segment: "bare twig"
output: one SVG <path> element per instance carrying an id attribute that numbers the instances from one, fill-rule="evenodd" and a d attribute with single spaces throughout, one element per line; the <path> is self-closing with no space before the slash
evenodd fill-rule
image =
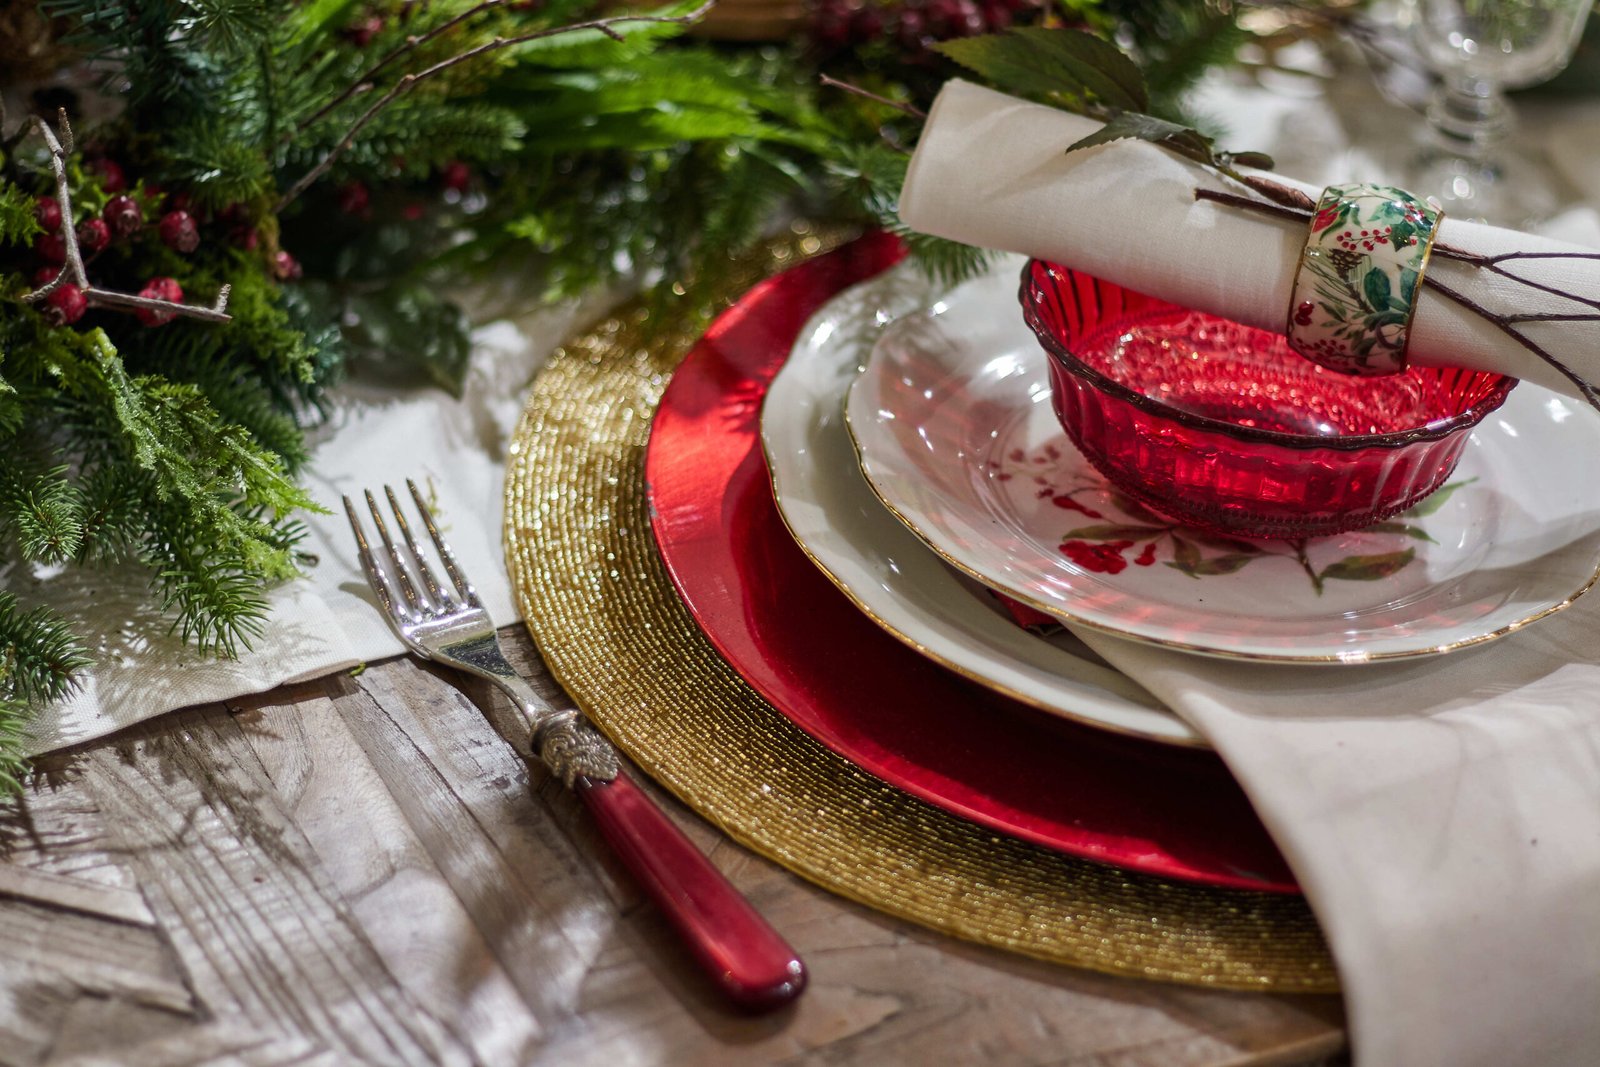
<path id="1" fill-rule="evenodd" d="M 887 98 L 850 83 L 844 82 L 822 73 L 819 78 L 821 84 L 827 87 L 840 89 L 887 106 L 918 120 L 927 120 L 927 114 L 912 105 Z"/>
<path id="2" fill-rule="evenodd" d="M 291 141 L 296 134 L 303 132 L 330 113 L 341 104 L 352 97 L 373 90 L 376 76 L 395 61 L 444 34 L 458 25 L 483 12 L 503 5 L 507 0 L 482 0 L 484 1 L 462 12 L 424 34 L 410 36 L 357 78 L 351 85 L 298 125 L 294 131 L 283 136 L 277 147 L 281 149 Z"/>
<path id="3" fill-rule="evenodd" d="M 1485 320 L 1570 381 L 1591 405 L 1600 408 L 1600 390 L 1522 331 L 1519 326 L 1526 323 L 1600 321 L 1600 314 L 1527 312 L 1503 314 L 1485 307 L 1428 272 L 1422 277 L 1422 285 Z M 1521 276 L 1501 266 L 1507 262 L 1552 259 L 1600 260 L 1600 252 L 1530 252 L 1516 251 L 1487 255 L 1471 252 L 1436 241 L 1432 255 L 1490 272 L 1532 289 L 1600 311 L 1600 300 Z M 1313 212 L 1236 194 L 1198 188 L 1194 192 L 1195 200 L 1215 202 L 1283 220 L 1304 224 L 1310 220 Z"/>
<path id="4" fill-rule="evenodd" d="M 131 312 L 143 310 L 160 311 L 211 322 L 228 322 L 231 317 L 224 312 L 230 287 L 224 285 L 213 307 L 203 307 L 97 288 L 89 284 L 74 224 L 66 162 L 74 147 L 74 136 L 64 108 L 59 110 L 57 122 L 60 136 L 41 117 L 29 116 L 22 129 L 37 128 L 46 143 L 57 188 L 56 198 L 62 215 L 61 232 L 65 249 L 65 263 L 55 278 L 21 297 L 24 302 L 36 305 L 65 284 L 73 284 L 79 288 L 88 306 Z"/>
<path id="5" fill-rule="evenodd" d="M 328 154 L 290 187 L 273 207 L 273 214 L 280 213 L 331 167 L 334 161 L 352 145 L 360 131 L 383 110 L 422 81 L 457 65 L 498 50 L 536 40 L 592 29 L 620 42 L 624 38 L 614 27 L 625 24 L 640 23 L 691 25 L 701 20 L 715 5 L 716 0 L 707 0 L 701 6 L 681 16 L 619 15 L 535 31 L 510 37 L 499 36 L 436 63 L 420 71 L 410 72 L 400 77 L 388 91 L 362 114 Z"/>

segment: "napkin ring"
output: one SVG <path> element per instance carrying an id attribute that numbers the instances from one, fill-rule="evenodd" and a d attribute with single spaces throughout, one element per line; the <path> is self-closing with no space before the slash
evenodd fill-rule
<path id="1" fill-rule="evenodd" d="M 1360 184 L 1326 187 L 1319 198 L 1297 269 L 1285 333 L 1293 351 L 1329 370 L 1361 377 L 1404 372 L 1411 320 L 1442 212 L 1400 189 L 1380 185 Z"/>

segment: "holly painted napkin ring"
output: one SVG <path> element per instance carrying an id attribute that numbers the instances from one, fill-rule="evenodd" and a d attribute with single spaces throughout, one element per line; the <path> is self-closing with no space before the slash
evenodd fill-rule
<path id="1" fill-rule="evenodd" d="M 1400 189 L 1363 184 L 1327 187 L 1321 194 L 1296 274 L 1286 332 L 1290 346 L 1301 355 L 1330 370 L 1352 375 L 1371 376 L 1399 373 L 1406 368 L 1406 347 L 1417 296 L 1442 213 Z"/>

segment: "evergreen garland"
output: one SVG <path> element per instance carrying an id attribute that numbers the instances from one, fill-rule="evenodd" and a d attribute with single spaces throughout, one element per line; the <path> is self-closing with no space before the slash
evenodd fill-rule
<path id="1" fill-rule="evenodd" d="M 70 133 L 47 102 L 72 214 L 53 228 L 41 200 L 57 197 L 55 162 L 38 121 L 0 121 L 0 537 L 0 581 L 47 567 L 143 566 L 173 629 L 201 651 L 230 656 L 262 634 L 267 586 L 298 574 L 299 515 L 315 507 L 293 478 L 308 456 L 303 433 L 326 413 L 327 393 L 352 359 L 374 360 L 447 388 L 459 388 L 468 353 L 466 318 L 444 294 L 469 273 L 513 267 L 538 279 L 537 296 L 569 296 L 621 277 L 664 275 L 714 293 L 732 252 L 757 240 L 785 206 L 895 226 L 895 202 L 917 126 L 897 110 L 818 85 L 819 64 L 914 110 L 953 68 L 927 48 L 787 46 L 740 50 L 682 39 L 695 5 L 681 2 L 638 14 L 597 9 L 592 0 L 433 0 L 46 0 L 76 70 L 99 72 L 121 109 L 107 124 Z M 0 589 L 0 791 L 16 787 L 29 708 L 67 693 L 91 656 L 59 614 Z M 1205 4 L 1070 0 L 1064 15 L 1130 40 L 1162 69 L 1152 106 L 1166 107 L 1191 77 L 1237 44 L 1230 11 Z M 954 279 L 979 266 L 974 249 L 906 234 L 929 269 Z M 76 232 L 91 293 L 77 306 L 70 254 L 64 277 L 45 280 L 66 232 Z M 95 247 L 101 223 L 126 222 L 130 208 L 144 223 Z M 125 307 L 136 293 L 158 306 Z"/>

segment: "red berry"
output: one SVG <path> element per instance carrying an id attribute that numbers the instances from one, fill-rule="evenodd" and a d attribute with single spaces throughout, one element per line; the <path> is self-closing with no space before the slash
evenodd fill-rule
<path id="1" fill-rule="evenodd" d="M 980 34 L 985 31 L 984 18 L 981 10 L 973 0 L 958 0 L 955 5 L 956 17 L 948 24 L 948 32 L 958 36 L 968 36 Z"/>
<path id="2" fill-rule="evenodd" d="M 37 240 L 34 247 L 37 255 L 42 261 L 48 264 L 63 264 L 66 259 L 66 245 L 64 237 L 58 233 L 41 235 Z"/>
<path id="3" fill-rule="evenodd" d="M 420 202 L 412 201 L 402 206 L 401 211 L 402 218 L 408 221 L 418 221 L 426 215 L 426 206 Z"/>
<path id="4" fill-rule="evenodd" d="M 241 225 L 233 228 L 230 232 L 230 239 L 233 244 L 247 251 L 254 251 L 259 246 L 259 231 L 253 227 Z"/>
<path id="5" fill-rule="evenodd" d="M 53 291 L 46 299 L 47 306 L 44 313 L 49 320 L 57 325 L 64 325 L 74 323 L 80 319 L 87 310 L 87 301 L 79 286 L 68 283 Z"/>
<path id="6" fill-rule="evenodd" d="M 441 171 L 442 182 L 446 188 L 465 193 L 470 183 L 471 177 L 471 171 L 467 164 L 461 161 L 452 161 L 444 166 Z"/>
<path id="7" fill-rule="evenodd" d="M 55 198 L 47 196 L 42 196 L 36 199 L 35 208 L 36 219 L 46 232 L 53 233 L 58 231 L 62 222 L 62 214 L 59 204 Z"/>
<path id="8" fill-rule="evenodd" d="M 909 50 L 920 50 L 926 28 L 926 20 L 921 11 L 913 8 L 906 8 L 899 13 L 897 36 L 902 47 Z"/>
<path id="9" fill-rule="evenodd" d="M 883 37 L 885 27 L 883 17 L 880 11 L 872 7 L 865 7 L 855 12 L 851 19 L 850 30 L 852 37 L 859 43 L 874 43 Z"/>
<path id="10" fill-rule="evenodd" d="M 182 303 L 183 293 L 178 283 L 170 277 L 157 277 L 149 281 L 138 295 L 145 298 L 167 301 L 173 303 Z M 136 315 L 143 324 L 151 327 L 163 325 L 176 317 L 176 312 L 168 309 L 141 308 L 136 311 Z"/>
<path id="11" fill-rule="evenodd" d="M 165 214 L 160 221 L 159 226 L 160 237 L 167 246 L 183 254 L 192 253 L 199 246 L 200 237 L 193 217 L 183 210 L 173 210 Z"/>
<path id="12" fill-rule="evenodd" d="M 368 212 L 370 197 L 367 188 L 361 182 L 352 182 L 340 187 L 338 201 L 340 210 L 346 214 L 363 216 Z"/>
<path id="13" fill-rule="evenodd" d="M 1014 21 L 1014 15 L 1010 8 L 1001 0 L 990 0 L 982 7 L 982 16 L 987 32 L 993 33 L 1002 31 L 1010 27 Z"/>
<path id="14" fill-rule="evenodd" d="M 359 47 L 366 47 L 371 41 L 384 27 L 384 21 L 375 15 L 353 21 L 341 31 L 341 35 Z"/>
<path id="15" fill-rule="evenodd" d="M 111 237 L 109 228 L 103 220 L 98 218 L 91 218 L 86 220 L 77 227 L 76 236 L 81 250 L 88 255 L 96 254 L 105 248 L 110 242 Z"/>
<path id="16" fill-rule="evenodd" d="M 281 250 L 274 255 L 272 265 L 275 276 L 281 281 L 290 281 L 299 279 L 303 273 L 303 269 L 299 263 L 289 252 Z"/>
<path id="17" fill-rule="evenodd" d="M 119 195 L 110 198 L 101 214 L 114 235 L 120 238 L 132 237 L 143 225 L 143 212 L 137 201 L 127 195 Z"/>
<path id="18" fill-rule="evenodd" d="M 127 186 L 124 171 L 118 163 L 103 156 L 86 161 L 85 168 L 99 178 L 101 187 L 105 192 L 116 193 L 125 190 Z"/>
<path id="19" fill-rule="evenodd" d="M 34 271 L 33 280 L 35 287 L 43 287 L 59 276 L 61 268 L 57 266 L 43 266 Z"/>

